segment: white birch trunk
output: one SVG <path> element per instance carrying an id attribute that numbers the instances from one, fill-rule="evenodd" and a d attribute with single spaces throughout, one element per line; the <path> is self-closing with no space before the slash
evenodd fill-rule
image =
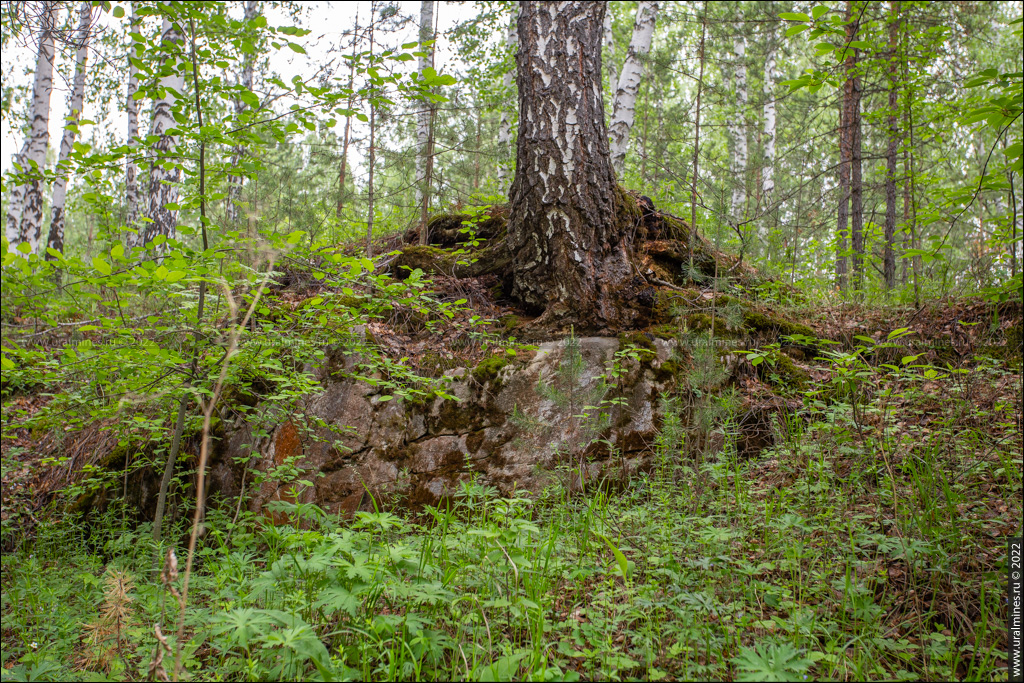
<path id="1" fill-rule="evenodd" d="M 607 55 L 606 65 L 608 73 L 608 86 L 613 95 L 618 84 L 617 77 L 617 70 L 615 62 L 615 47 L 616 47 L 613 30 L 611 6 L 609 6 L 606 11 L 604 22 L 604 43 L 607 51 Z"/>
<path id="2" fill-rule="evenodd" d="M 177 54 L 184 37 L 173 23 L 164 18 L 162 29 L 161 48 L 164 52 L 160 65 L 161 71 L 169 61 L 172 65 L 171 72 L 160 80 L 161 96 L 154 102 L 151 126 L 149 135 L 160 137 L 153 147 L 153 157 L 149 172 L 148 197 L 148 218 L 152 221 L 145 226 L 144 245 L 152 242 L 159 234 L 170 240 L 175 238 L 177 211 L 166 206 L 176 202 L 179 196 L 180 168 L 164 169 L 163 164 L 174 160 L 178 139 L 171 131 L 177 126 L 172 114 L 179 93 L 184 90 L 184 75 Z M 164 253 L 167 249 L 165 243 L 157 248 L 158 253 Z"/>
<path id="3" fill-rule="evenodd" d="M 633 34 L 621 72 L 615 94 L 610 130 L 611 136 L 611 157 L 613 166 L 618 176 L 622 177 L 625 157 L 628 146 L 630 133 L 634 121 L 636 100 L 643 70 L 642 60 L 649 51 L 653 35 L 659 2 L 642 0 L 638 4 Z"/>
<path id="4" fill-rule="evenodd" d="M 498 140 L 499 152 L 502 157 L 498 167 L 498 182 L 502 193 L 507 193 L 511 168 L 510 163 L 512 157 L 511 142 L 512 118 L 510 113 L 511 109 L 507 102 L 503 102 L 498 132 Z M 511 94 L 515 67 L 515 53 L 518 47 L 518 33 L 517 26 L 520 10 L 519 2 L 515 2 L 506 35 L 506 43 L 513 56 L 512 65 L 503 76 L 503 94 L 507 99 Z"/>
<path id="5" fill-rule="evenodd" d="M 764 69 L 764 128 L 763 132 L 764 166 L 762 176 L 762 191 L 766 204 L 771 203 L 771 196 L 775 188 L 774 177 L 776 126 L 776 113 L 775 88 L 778 78 L 776 61 L 777 47 L 775 32 L 773 27 L 769 40 L 769 46 Z"/>
<path id="6" fill-rule="evenodd" d="M 76 67 L 68 115 L 62 138 L 57 168 L 57 178 L 53 188 L 51 220 L 47 243 L 48 248 L 63 253 L 64 249 L 66 195 L 69 171 L 68 166 L 83 108 L 85 82 L 92 17 L 92 4 L 90 0 L 86 0 L 79 6 L 80 19 L 76 39 Z M 48 259 L 52 258 L 47 254 Z"/>
<path id="7" fill-rule="evenodd" d="M 238 209 L 242 188 L 244 181 L 243 177 L 229 173 L 227 180 L 228 184 L 228 195 L 225 210 L 227 224 L 234 226 L 238 221 Z M 254 74 L 255 58 L 254 54 L 245 54 L 239 84 L 248 91 L 252 91 Z M 246 25 L 255 20 L 259 12 L 259 3 L 254 0 L 248 0 L 245 7 L 244 18 Z M 236 168 L 247 151 L 246 147 L 242 145 L 234 146 L 232 151 L 231 164 L 232 169 Z M 235 116 L 239 117 L 248 107 L 240 97 L 234 100 Z"/>
<path id="8" fill-rule="evenodd" d="M 748 154 L 747 132 L 744 117 L 748 102 L 747 83 L 747 72 L 745 58 L 746 41 L 744 36 L 738 36 L 734 42 L 734 53 L 736 61 L 734 82 L 737 106 L 729 126 L 732 133 L 733 143 L 732 171 L 735 185 L 732 193 L 731 214 L 734 220 L 741 222 L 745 212 L 746 190 L 746 177 Z"/>
<path id="9" fill-rule="evenodd" d="M 416 195 L 416 207 L 421 206 L 426 191 L 426 174 L 430 127 L 431 104 L 425 100 L 419 103 L 420 108 L 417 117 Z M 421 0 L 419 35 L 420 43 L 430 41 L 433 36 L 434 12 L 434 0 Z M 426 68 L 433 66 L 433 46 L 419 49 L 422 54 L 418 59 L 419 73 L 423 74 Z"/>
<path id="10" fill-rule="evenodd" d="M 32 120 L 30 132 L 17 159 L 23 173 L 29 174 L 31 178 L 27 183 L 16 186 L 9 201 L 6 230 L 8 241 L 13 245 L 26 241 L 30 245 L 32 253 L 39 253 L 43 210 L 43 180 L 40 174 L 44 169 L 49 137 L 48 132 L 50 102 L 53 86 L 52 80 L 54 59 L 54 30 L 57 19 L 58 6 L 56 2 L 43 2 L 40 14 L 40 35 L 33 91 Z"/>
<path id="11" fill-rule="evenodd" d="M 137 146 L 139 142 L 138 107 L 135 97 L 139 83 L 138 68 L 131 60 L 140 58 L 136 50 L 138 43 L 133 42 L 128 51 L 128 78 L 126 104 L 127 122 L 127 139 L 130 149 L 126 162 L 126 226 L 128 230 L 125 241 L 128 250 L 142 243 L 144 227 L 139 221 L 140 211 L 139 191 L 137 178 L 138 168 L 135 157 L 139 150 Z M 137 12 L 137 4 L 133 2 L 130 24 L 131 32 L 136 33 L 140 30 L 142 21 Z"/>

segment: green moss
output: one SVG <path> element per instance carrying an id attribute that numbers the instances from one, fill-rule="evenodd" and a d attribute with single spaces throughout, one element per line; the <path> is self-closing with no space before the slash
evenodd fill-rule
<path id="1" fill-rule="evenodd" d="M 674 339 L 678 333 L 678 328 L 675 324 L 668 324 L 656 325 L 649 329 L 650 334 L 659 339 Z"/>
<path id="2" fill-rule="evenodd" d="M 759 378 L 777 387 L 797 391 L 801 391 L 807 387 L 810 377 L 806 371 L 796 365 L 793 360 L 784 354 L 775 352 L 770 360 L 775 363 L 769 362 L 762 363 L 757 367 Z"/>
<path id="3" fill-rule="evenodd" d="M 399 280 L 405 279 L 411 271 L 418 269 L 426 273 L 451 274 L 455 264 L 455 257 L 445 250 L 430 246 L 411 245 L 403 248 L 392 265 L 392 271 Z"/>
<path id="4" fill-rule="evenodd" d="M 521 320 L 517 315 L 511 314 L 507 314 L 498 319 L 501 330 L 501 332 L 507 336 L 511 334 L 513 330 L 521 324 Z"/>
<path id="5" fill-rule="evenodd" d="M 633 331 L 620 333 L 618 337 L 620 351 L 628 347 L 639 349 L 640 363 L 648 363 L 657 357 L 657 350 L 652 338 L 643 332 Z"/>
<path id="6" fill-rule="evenodd" d="M 757 332 L 773 334 L 794 335 L 804 335 L 815 339 L 818 335 L 813 329 L 806 325 L 789 321 L 754 310 L 746 310 L 743 315 L 745 328 L 750 332 Z"/>
<path id="7" fill-rule="evenodd" d="M 511 360 L 511 356 L 504 354 L 496 354 L 485 359 L 473 369 L 472 374 L 473 378 L 481 385 L 497 380 L 498 374 Z"/>
<path id="8" fill-rule="evenodd" d="M 1022 335 L 1022 322 L 1019 322 L 1015 325 L 1007 329 L 1005 334 L 1006 338 L 1006 353 L 1008 357 L 1020 356 L 1022 353 L 1022 343 L 1024 343 L 1024 335 Z"/>

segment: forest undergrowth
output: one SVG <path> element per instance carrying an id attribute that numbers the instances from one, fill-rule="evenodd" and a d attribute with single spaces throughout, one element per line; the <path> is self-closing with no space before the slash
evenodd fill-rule
<path id="1" fill-rule="evenodd" d="M 508 498 L 470 478 L 450 504 L 413 515 L 394 499 L 344 521 L 308 504 L 273 503 L 284 524 L 268 524 L 266 518 L 211 509 L 191 579 L 180 677 L 198 680 L 503 680 L 672 679 L 771 680 L 1006 680 L 1005 538 L 1021 533 L 1021 385 L 1018 363 L 981 356 L 942 368 L 863 343 L 852 350 L 828 352 L 807 387 L 795 394 L 803 408 L 776 418 L 777 445 L 751 460 L 739 458 L 732 447 L 705 453 L 686 434 L 682 409 L 669 405 L 657 447 L 658 466 L 615 493 L 599 486 L 571 496 L 561 487 Z M 2 559 L 2 680 L 130 680 L 174 677 L 180 579 L 168 555 L 160 578 L 153 573 L 152 533 L 113 504 L 86 524 L 60 514 L 45 518 Z M 716 427 L 726 438 L 736 429 L 732 418 Z M 778 350 L 768 349 L 761 359 L 770 370 Z M 184 538 L 184 526 L 165 537 Z"/>

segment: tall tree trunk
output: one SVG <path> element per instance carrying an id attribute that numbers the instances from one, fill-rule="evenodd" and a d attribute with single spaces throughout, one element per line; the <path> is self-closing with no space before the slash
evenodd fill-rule
<path id="1" fill-rule="evenodd" d="M 701 99 L 703 87 L 703 80 L 705 64 L 705 44 L 707 24 L 707 0 L 704 0 L 702 9 L 701 22 L 701 37 L 699 45 L 699 74 L 697 84 L 694 145 L 692 161 L 693 165 L 691 181 L 691 224 L 692 236 L 688 243 L 688 277 L 692 277 L 693 265 L 693 250 L 694 238 L 697 233 L 697 186 L 699 166 Z"/>
<path id="2" fill-rule="evenodd" d="M 179 168 L 165 169 L 164 164 L 173 161 L 176 154 L 178 138 L 169 132 L 177 126 L 172 114 L 177 100 L 175 93 L 181 93 L 185 87 L 183 65 L 179 57 L 183 36 L 175 23 L 164 17 L 162 28 L 161 49 L 164 53 L 161 59 L 161 70 L 165 70 L 170 63 L 169 73 L 160 79 L 161 95 L 154 103 L 149 136 L 159 136 L 153 147 L 153 159 L 149 169 L 148 198 L 148 217 L 151 222 L 146 226 L 144 244 L 150 244 L 159 234 L 170 240 L 176 237 L 177 210 L 167 207 L 178 200 L 181 175 Z M 166 241 L 157 247 L 157 253 L 167 252 Z M 162 5 L 172 5 L 165 0 Z"/>
<path id="3" fill-rule="evenodd" d="M 889 53 L 888 131 L 889 135 L 887 151 L 887 170 L 885 184 L 886 204 L 884 257 L 883 258 L 883 273 L 886 289 L 892 289 L 895 285 L 895 258 L 893 245 L 896 227 L 896 181 L 897 155 L 899 143 L 898 116 L 898 67 L 897 56 L 899 9 L 899 2 L 890 0 Z"/>
<path id="4" fill-rule="evenodd" d="M 233 173 L 229 173 L 227 180 L 228 188 L 225 210 L 225 217 L 228 224 L 233 226 L 238 224 L 238 210 L 244 178 Z M 247 91 L 251 92 L 253 87 L 255 60 L 255 53 L 246 53 L 243 59 L 242 69 L 238 82 Z M 247 26 L 258 17 L 260 4 L 254 0 L 248 0 L 245 7 L 244 20 Z M 233 172 L 247 153 L 247 148 L 243 145 L 237 145 L 232 149 L 231 168 Z M 249 106 L 240 98 L 236 98 L 233 103 L 236 118 L 241 116 Z"/>
<path id="5" fill-rule="evenodd" d="M 746 38 L 741 35 L 734 39 L 735 71 L 734 82 L 737 108 L 734 112 L 729 125 L 733 140 L 732 174 L 734 183 L 731 201 L 731 215 L 737 224 L 741 223 L 745 215 L 746 193 L 746 181 L 748 154 L 748 144 L 745 118 L 748 101 L 746 55 Z"/>
<path id="6" fill-rule="evenodd" d="M 851 143 L 850 211 L 851 237 L 853 256 L 852 270 L 854 288 L 860 290 L 863 285 L 864 259 L 863 198 L 862 163 L 862 135 L 861 114 L 862 78 L 856 74 L 853 80 L 853 102 L 851 108 L 853 118 L 850 125 Z M 855 50 L 855 65 L 859 55 L 859 50 Z"/>
<path id="7" fill-rule="evenodd" d="M 32 253 L 39 253 L 43 210 L 43 179 L 41 174 L 44 170 L 49 137 L 48 133 L 50 100 L 53 88 L 54 36 L 58 13 L 58 2 L 44 2 L 39 5 L 40 31 L 33 90 L 31 129 L 16 160 L 22 172 L 30 175 L 28 182 L 14 186 L 9 202 L 6 227 L 7 238 L 12 245 L 23 242 L 29 243 Z"/>
<path id="8" fill-rule="evenodd" d="M 508 245 L 512 256 L 512 295 L 526 306 L 544 312 L 542 322 L 570 322 L 589 329 L 626 324 L 638 313 L 618 300 L 624 282 L 633 277 L 626 221 L 620 221 L 617 210 L 624 201 L 615 183 L 604 120 L 601 61 L 602 25 L 607 6 L 601 3 L 523 1 L 518 26 L 521 48 L 517 54 L 520 125 L 517 143 L 517 168 L 511 191 Z"/>
<path id="9" fill-rule="evenodd" d="M 80 19 L 76 39 L 76 67 L 72 93 L 69 103 L 69 111 L 61 143 L 57 168 L 58 174 L 54 185 L 51 206 L 51 220 L 47 243 L 47 247 L 61 253 L 64 251 L 66 193 L 69 173 L 69 159 L 77 132 L 77 126 L 82 114 L 89 42 L 92 19 L 92 3 L 88 0 L 80 4 Z M 52 261 L 52 257 L 47 251 L 46 259 Z"/>
<path id="10" fill-rule="evenodd" d="M 371 99 L 370 108 L 370 131 L 368 157 L 368 207 L 366 241 L 366 257 L 371 259 L 373 255 L 372 242 L 374 215 L 374 188 L 376 121 L 376 107 L 372 100 L 374 95 L 372 82 L 370 86 Z M 371 0 L 371 11 L 369 27 L 369 53 L 370 63 L 373 64 L 374 39 L 375 3 Z"/>
<path id="11" fill-rule="evenodd" d="M 770 204 L 775 185 L 774 178 L 776 127 L 776 111 L 775 86 L 778 80 L 778 75 L 776 60 L 777 46 L 776 26 L 772 24 L 768 39 L 768 48 L 765 62 L 763 88 L 764 100 L 763 113 L 764 121 L 763 134 L 764 166 L 762 174 L 761 190 L 766 202 Z"/>
<path id="12" fill-rule="evenodd" d="M 503 103 L 497 139 L 501 161 L 498 167 L 498 183 L 502 193 L 506 193 L 508 176 L 510 172 L 511 146 L 511 134 L 512 122 L 509 107 Z M 512 54 L 514 66 L 518 45 L 518 36 L 517 25 L 520 9 L 520 3 L 515 1 L 506 36 L 506 43 Z M 503 74 L 503 92 L 507 95 L 511 93 L 515 68 L 513 66 Z"/>
<path id="13" fill-rule="evenodd" d="M 340 221 L 342 217 L 344 205 L 345 187 L 347 171 L 347 158 L 350 141 L 351 122 L 352 114 L 346 116 L 343 140 L 343 146 L 341 164 L 339 172 L 338 187 L 339 192 L 336 209 L 336 218 Z M 355 28 L 353 40 L 353 55 L 350 65 L 350 75 L 348 85 L 348 94 L 347 110 L 352 111 L 355 97 L 354 82 L 355 69 L 357 61 L 355 56 L 361 43 L 361 38 L 359 34 L 358 11 L 355 20 Z"/>
<path id="14" fill-rule="evenodd" d="M 420 245 L 429 245 L 428 219 L 430 203 L 433 166 L 434 142 L 435 103 L 432 99 L 424 102 L 425 107 L 420 113 L 419 127 L 418 133 L 421 141 L 419 162 L 422 166 L 422 174 L 417 190 L 421 214 L 420 237 Z M 423 0 L 421 7 L 420 42 L 436 40 L 434 5 L 432 0 Z M 430 46 L 427 57 L 420 57 L 420 73 L 424 73 L 425 68 L 434 68 L 434 47 Z"/>
<path id="15" fill-rule="evenodd" d="M 429 131 L 432 105 L 425 98 L 419 105 L 417 116 L 416 196 L 416 205 L 421 206 L 426 189 L 426 170 L 429 141 Z M 419 42 L 424 43 L 433 39 L 434 9 L 433 0 L 421 0 L 419 35 Z M 421 55 L 418 59 L 418 69 L 421 76 L 425 75 L 426 68 L 433 68 L 433 47 L 420 46 Z M 421 228 L 421 236 L 425 233 Z"/>
<path id="16" fill-rule="evenodd" d="M 138 91 L 139 77 L 139 70 L 137 65 L 139 44 L 133 41 L 128 51 L 128 75 L 126 107 L 128 129 L 127 134 L 128 145 L 132 147 L 126 161 L 126 226 L 129 230 L 126 235 L 126 245 L 129 249 L 143 243 L 145 226 L 139 222 L 140 213 L 140 200 L 137 176 L 138 168 L 135 157 L 138 152 L 139 135 L 138 114 L 138 107 L 135 96 Z M 130 29 L 131 33 L 138 33 L 141 27 L 142 20 L 137 13 L 138 4 L 133 2 Z"/>
<path id="17" fill-rule="evenodd" d="M 608 55 L 606 69 L 608 73 L 608 87 L 614 97 L 618 82 L 618 73 L 615 59 L 616 45 L 613 28 L 613 21 L 610 5 L 606 12 L 603 26 L 604 36 L 604 42 Z"/>
<path id="18" fill-rule="evenodd" d="M 628 148 L 630 133 L 634 122 L 636 101 L 643 71 L 643 61 L 650 49 L 658 10 L 658 1 L 641 0 L 638 4 L 632 37 L 617 85 L 615 94 L 610 128 L 611 132 L 611 154 L 613 167 L 620 178 L 623 174 L 626 153 Z"/>
<path id="19" fill-rule="evenodd" d="M 839 143 L 840 157 L 836 241 L 836 285 L 841 290 L 846 290 L 848 283 L 848 264 L 847 255 L 849 248 L 848 238 L 852 149 L 852 131 L 854 92 L 854 82 L 853 73 L 855 66 L 854 52 L 848 50 L 844 65 L 846 77 L 843 87 L 839 120 Z M 846 26 L 846 43 L 850 42 L 854 39 L 855 31 L 852 21 L 853 11 L 853 0 L 847 0 L 845 16 Z"/>

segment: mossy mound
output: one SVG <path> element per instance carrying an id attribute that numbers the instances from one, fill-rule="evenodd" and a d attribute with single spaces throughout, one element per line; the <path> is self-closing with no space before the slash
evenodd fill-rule
<path id="1" fill-rule="evenodd" d="M 490 208 L 483 213 L 475 216 L 469 213 L 455 212 L 446 212 L 438 213 L 429 218 L 428 223 L 429 245 L 444 248 L 451 248 L 468 243 L 472 238 L 490 240 L 503 235 L 507 221 L 507 205 L 498 205 Z M 420 240 L 420 226 L 418 220 L 406 230 L 404 241 L 411 244 L 418 244 Z"/>

